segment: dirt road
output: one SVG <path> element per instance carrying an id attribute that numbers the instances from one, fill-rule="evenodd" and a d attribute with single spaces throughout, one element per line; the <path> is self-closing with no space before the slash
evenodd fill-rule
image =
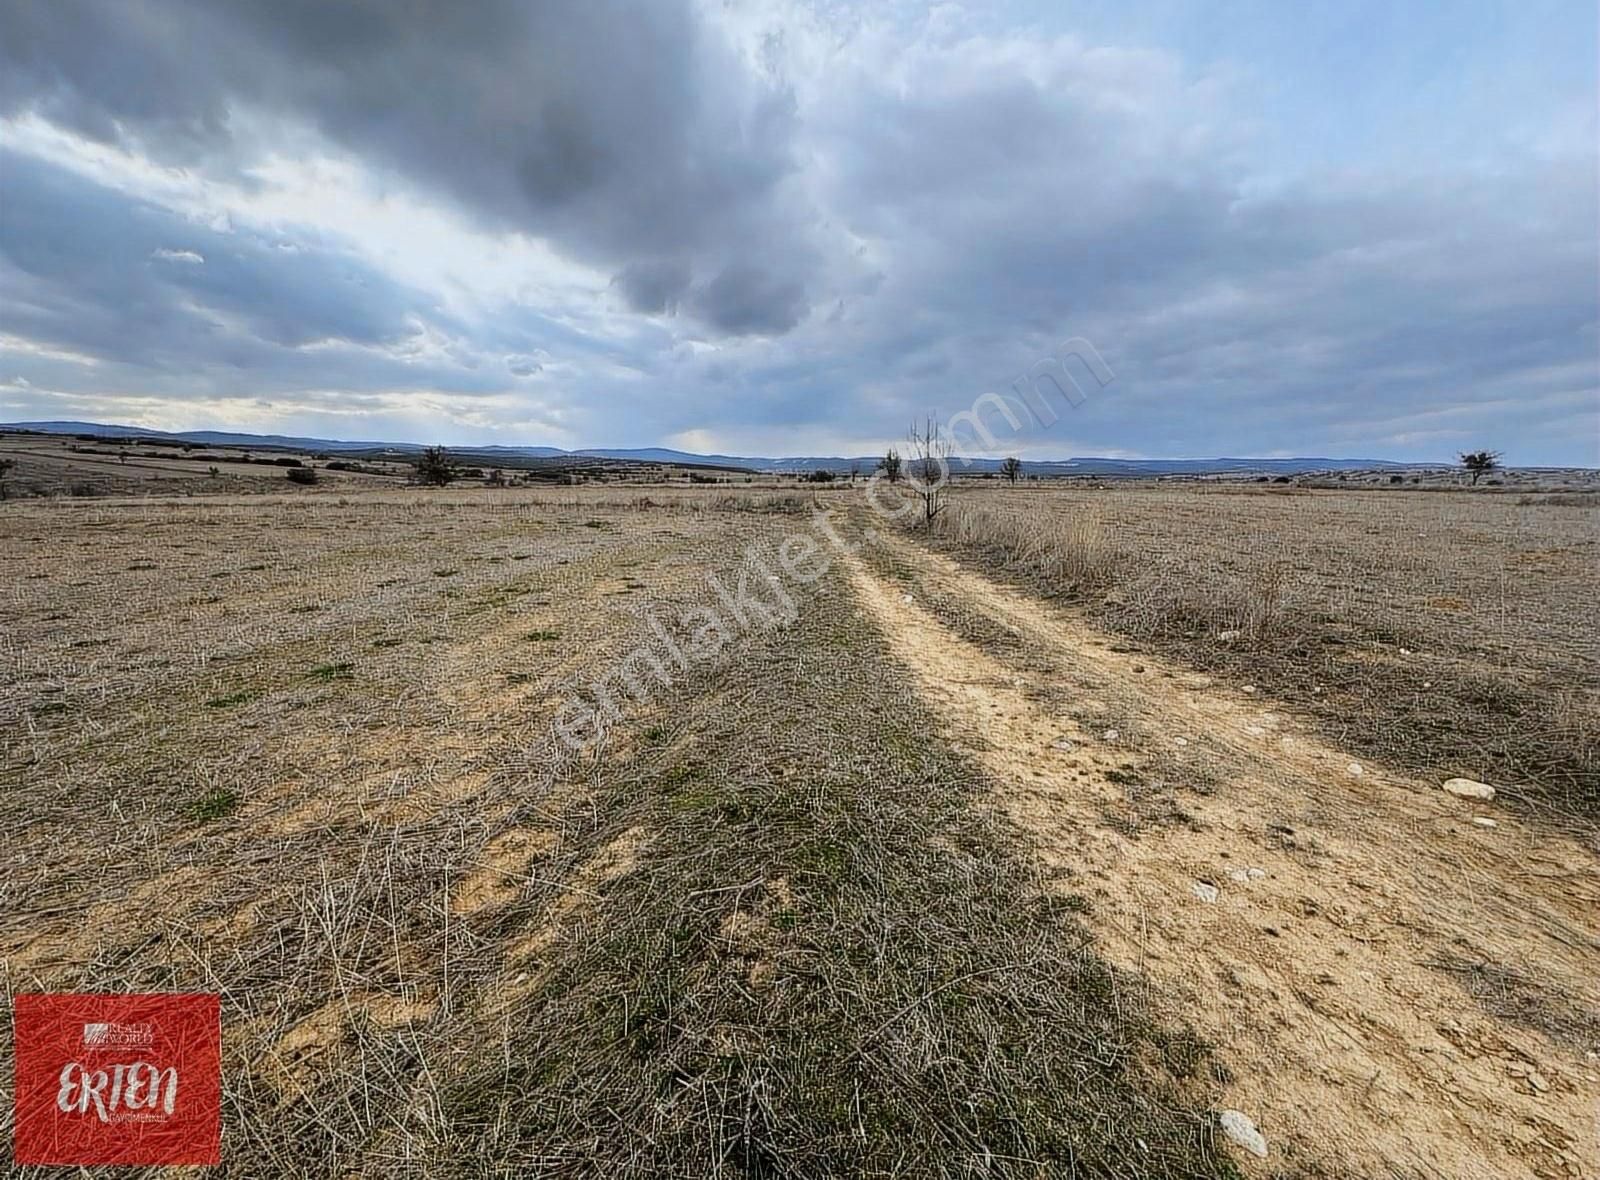
<path id="1" fill-rule="evenodd" d="M 1194 1023 L 1229 1067 L 1216 1105 L 1249 1113 L 1271 1144 L 1260 1175 L 1299 1159 L 1373 1175 L 1459 1177 L 1600 1176 L 1600 1063 L 1592 1053 L 1600 1003 L 1600 864 L 1593 849 L 1523 824 L 1503 811 L 1354 760 L 1256 696 L 1124 651 L 1060 611 L 900 538 L 884 537 L 882 547 L 852 559 L 853 585 L 957 743 L 976 757 L 997 785 L 995 800 L 1032 837 L 1063 891 L 1089 906 L 1104 956 L 1149 978 L 1155 1003 Z"/>

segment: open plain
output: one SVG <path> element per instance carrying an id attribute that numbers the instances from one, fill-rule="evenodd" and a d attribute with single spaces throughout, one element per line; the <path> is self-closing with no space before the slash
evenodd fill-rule
<path id="1" fill-rule="evenodd" d="M 7 991 L 212 990 L 223 995 L 226 1175 L 807 1175 L 1600 1177 L 1600 629 L 1591 606 L 1600 514 L 1588 500 L 1448 492 L 967 488 L 927 530 L 878 516 L 857 488 L 813 492 L 671 488 L 371 490 L 355 482 L 285 495 L 0 503 L 0 858 L 0 964 Z M 1489 801 L 1445 792 L 1453 777 L 1494 784 Z M 1262 1135 L 1265 1157 L 1246 1147 L 1230 1111 Z"/>

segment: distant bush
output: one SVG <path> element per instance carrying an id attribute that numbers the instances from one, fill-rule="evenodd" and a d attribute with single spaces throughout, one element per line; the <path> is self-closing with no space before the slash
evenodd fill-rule
<path id="1" fill-rule="evenodd" d="M 825 469 L 820 469 L 805 474 L 800 477 L 802 482 L 823 483 L 832 483 L 836 477 L 833 471 Z"/>
<path id="2" fill-rule="evenodd" d="M 287 477 L 291 482 L 302 485 L 310 485 L 318 482 L 318 475 L 316 469 L 298 466 L 286 472 Z"/>
<path id="3" fill-rule="evenodd" d="M 300 459 L 289 457 L 281 457 L 270 461 L 275 465 L 288 468 L 299 468 L 304 466 Z"/>
<path id="4" fill-rule="evenodd" d="M 425 449 L 418 458 L 416 464 L 417 479 L 420 483 L 430 486 L 444 486 L 454 481 L 457 476 L 456 470 L 450 459 L 447 451 L 441 446 L 433 446 Z"/>

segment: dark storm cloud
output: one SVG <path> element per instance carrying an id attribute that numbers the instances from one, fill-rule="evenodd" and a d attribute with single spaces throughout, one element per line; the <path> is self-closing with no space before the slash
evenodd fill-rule
<path id="1" fill-rule="evenodd" d="M 479 294 L 471 274 L 439 265 L 440 291 L 421 293 L 382 275 L 390 237 L 361 255 L 305 226 L 282 227 L 306 248 L 291 255 L 263 228 L 221 231 L 18 157 L 4 162 L 0 331 L 101 359 L 101 386 L 186 392 L 350 390 L 353 400 L 398 388 L 557 398 L 572 442 L 644 445 L 687 430 L 784 450 L 814 439 L 895 439 L 923 411 L 951 413 L 1008 384 L 1071 335 L 1088 337 L 1113 365 L 1116 383 L 1027 446 L 1042 454 L 1085 449 L 1174 454 L 1331 449 L 1384 456 L 1446 455 L 1459 443 L 1594 461 L 1599 204 L 1591 121 L 1537 144 L 1502 134 L 1490 164 L 1445 152 L 1355 165 L 1246 149 L 1240 105 L 1171 55 L 1004 34 L 945 39 L 904 30 L 751 61 L 694 4 L 346 3 L 147 0 L 0 5 L 0 112 L 31 112 L 55 125 L 241 188 L 273 189 L 267 160 L 326 150 L 365 185 L 419 205 L 446 204 L 487 234 L 524 233 L 612 281 L 530 282 L 531 294 Z M 31 380 L 65 371 L 36 352 L 5 364 Z"/>
<path id="2" fill-rule="evenodd" d="M 644 260 L 632 263 L 618 272 L 614 279 L 615 285 L 621 289 L 630 307 L 636 311 L 653 314 L 674 313 L 689 285 L 691 277 L 690 267 L 684 259 L 668 260 Z"/>
<path id="3" fill-rule="evenodd" d="M 545 236 L 582 259 L 623 272 L 625 291 L 642 306 L 665 309 L 675 293 L 661 284 L 658 257 L 700 257 L 711 274 L 746 256 L 786 275 L 749 288 L 753 298 L 776 297 L 780 304 L 739 311 L 712 296 L 712 308 L 730 322 L 793 322 L 793 297 L 809 258 L 780 209 L 779 187 L 791 171 L 792 95 L 751 75 L 682 1 L 644 5 L 607 0 L 535 5 L 515 0 L 419 0 L 405 4 L 326 3 L 321 0 L 150 0 L 137 4 L 61 1 L 0 7 L 0 102 L 6 111 L 30 110 L 88 136 L 131 145 L 171 163 L 222 167 L 250 156 L 242 112 L 307 124 L 362 159 L 456 203 L 489 226 Z"/>
<path id="4" fill-rule="evenodd" d="M 805 293 L 801 284 L 793 279 L 758 266 L 736 263 L 728 266 L 693 294 L 693 306 L 706 321 L 725 332 L 736 335 L 756 333 L 780 334 L 794 327 L 805 310 Z"/>

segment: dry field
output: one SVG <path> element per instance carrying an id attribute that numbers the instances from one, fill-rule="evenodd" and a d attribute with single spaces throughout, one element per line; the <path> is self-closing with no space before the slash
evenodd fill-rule
<path id="1" fill-rule="evenodd" d="M 308 464 L 312 457 L 305 452 L 252 451 L 237 447 L 195 447 L 187 452 L 179 447 L 133 442 L 126 445 L 110 439 L 84 440 L 71 435 L 41 434 L 0 431 L 0 461 L 14 464 L 3 473 L 3 498 L 18 499 L 37 496 L 100 497 L 104 496 L 224 494 L 282 492 L 285 484 L 285 468 L 270 466 L 272 458 L 294 458 Z M 319 464 L 319 477 L 345 489 L 380 488 L 410 473 L 404 464 L 369 464 L 373 469 L 389 471 L 389 476 L 330 470 Z M 254 455 L 256 462 L 244 461 Z"/>
<path id="2" fill-rule="evenodd" d="M 0 503 L 0 961 L 7 990 L 205 990 L 223 995 L 226 1175 L 1600 1177 L 1600 846 L 1596 842 L 1595 509 L 1444 493 L 1249 494 L 1180 489 L 966 491 L 930 535 L 882 525 L 858 495 L 642 489 L 363 491 L 350 484 L 293 495 Z M 608 692 L 618 716 L 579 751 L 558 736 Z M 1248 1114 L 1268 1142 L 1260 1159 L 1218 1129 L 1224 1110 Z M 1440 791 L 1451 774 L 1495 783 L 1492 803 Z"/>

